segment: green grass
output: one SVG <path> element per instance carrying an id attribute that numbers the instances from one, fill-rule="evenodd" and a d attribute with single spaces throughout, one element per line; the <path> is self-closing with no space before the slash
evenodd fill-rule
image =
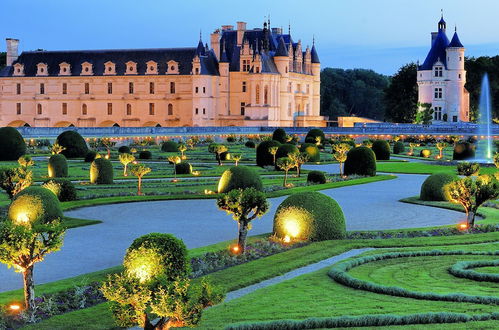
<path id="1" fill-rule="evenodd" d="M 68 229 L 97 224 L 102 223 L 102 221 L 98 220 L 83 219 L 68 217 L 64 217 L 62 222 Z"/>
<path id="2" fill-rule="evenodd" d="M 453 173 L 458 174 L 455 166 L 436 165 L 425 163 L 408 162 L 404 163 L 377 163 L 377 172 L 394 173 L 417 174 L 432 174 L 442 172 Z M 496 167 L 482 167 L 479 174 L 491 174 L 495 173 L 499 171 Z"/>

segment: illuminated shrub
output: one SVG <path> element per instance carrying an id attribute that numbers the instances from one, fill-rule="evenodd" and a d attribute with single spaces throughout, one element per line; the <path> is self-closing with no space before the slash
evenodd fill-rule
<path id="1" fill-rule="evenodd" d="M 74 185 L 70 180 L 66 179 L 51 179 L 44 182 L 42 187 L 50 190 L 56 195 L 61 202 L 77 200 L 77 193 L 76 189 Z"/>
<path id="2" fill-rule="evenodd" d="M 301 145 L 300 150 L 300 151 L 305 153 L 308 157 L 308 161 L 311 162 L 319 162 L 320 160 L 320 153 L 319 149 L 316 144 L 310 143 L 305 143 Z"/>
<path id="3" fill-rule="evenodd" d="M 226 152 L 222 152 L 220 155 L 220 158 L 222 161 L 231 160 L 231 155 L 227 150 Z"/>
<path id="4" fill-rule="evenodd" d="M 430 175 L 423 183 L 421 187 L 420 199 L 426 201 L 448 201 L 449 197 L 444 188 L 445 185 L 454 181 L 459 178 L 454 174 L 448 173 L 435 173 L 437 174 Z"/>
<path id="5" fill-rule="evenodd" d="M 274 158 L 272 154 L 270 153 L 269 149 L 272 147 L 277 147 L 281 146 L 281 143 L 277 141 L 271 140 L 269 141 L 264 141 L 260 143 L 256 149 L 256 161 L 257 165 L 262 167 L 271 165 L 270 166 L 274 165 Z"/>
<path id="6" fill-rule="evenodd" d="M 90 167 L 90 182 L 94 184 L 113 184 L 113 167 L 110 161 L 106 159 L 102 158 L 98 158 L 93 161 Z"/>
<path id="7" fill-rule="evenodd" d="M 432 153 L 431 154 L 431 150 L 427 149 L 424 149 L 420 151 L 420 157 L 427 158 L 429 158 L 430 157 Z"/>
<path id="8" fill-rule="evenodd" d="M 374 152 L 370 148 L 364 147 L 357 147 L 350 150 L 347 154 L 347 158 L 344 165 L 344 174 L 348 176 L 349 175 L 376 176 L 376 158 Z"/>
<path id="9" fill-rule="evenodd" d="M 335 200 L 319 192 L 303 192 L 291 195 L 280 204 L 274 216 L 273 233 L 280 238 L 286 238 L 286 236 L 292 239 L 318 241 L 336 239 L 343 239 L 346 235 L 346 228 L 344 215 L 341 208 Z"/>
<path id="10" fill-rule="evenodd" d="M 289 144 L 284 144 L 280 146 L 279 147 L 276 154 L 276 160 L 283 157 L 288 157 L 288 155 L 293 153 L 297 153 L 300 151 L 299 150 L 295 145 Z M 276 163 L 276 170 L 279 170 L 279 168 Z"/>
<path id="11" fill-rule="evenodd" d="M 88 148 L 86 143 L 82 136 L 78 132 L 74 131 L 66 131 L 57 136 L 56 142 L 61 146 L 67 148 L 61 152 L 67 159 L 73 158 L 77 158 L 81 157 L 82 158 L 86 156 L 88 152 Z"/>
<path id="12" fill-rule="evenodd" d="M 146 150 L 141 150 L 143 151 L 140 151 L 139 155 L 139 159 L 151 159 L 152 157 L 152 153 L 150 151 Z"/>
<path id="13" fill-rule="evenodd" d="M 48 161 L 48 175 L 50 178 L 63 177 L 67 177 L 68 175 L 68 166 L 67 161 L 65 156 L 61 154 L 55 154 L 50 157 Z"/>
<path id="14" fill-rule="evenodd" d="M 318 184 L 322 184 L 326 183 L 326 177 L 323 171 L 310 171 L 307 176 L 307 182 L 310 183 Z"/>
<path id="15" fill-rule="evenodd" d="M 26 153 L 26 145 L 24 140 L 22 136 L 15 128 L 11 127 L 2 127 L 0 130 L 0 161 L 17 160 Z"/>
<path id="16" fill-rule="evenodd" d="M 280 128 L 277 129 L 273 131 L 272 139 L 281 143 L 286 143 L 287 141 L 287 134 L 284 129 Z"/>
<path id="17" fill-rule="evenodd" d="M 263 189 L 263 185 L 260 176 L 256 171 L 249 167 L 243 166 L 234 166 L 225 171 L 222 175 L 219 181 L 218 186 L 218 193 L 226 193 L 234 189 L 244 189 L 252 187 L 260 191 L 264 190 Z"/>
<path id="18" fill-rule="evenodd" d="M 320 141 L 322 144 L 325 140 L 325 136 L 322 130 L 317 128 L 313 128 L 315 129 L 311 129 L 307 134 L 305 138 L 305 143 L 309 143 L 316 144 L 317 142 L 317 137 L 320 137 Z"/>
<path id="19" fill-rule="evenodd" d="M 100 155 L 95 151 L 91 150 L 90 152 L 89 150 L 85 156 L 84 161 L 87 162 L 93 162 L 96 158 L 100 158 Z"/>
<path id="20" fill-rule="evenodd" d="M 121 153 L 126 153 L 130 154 L 131 152 L 129 147 L 125 145 L 122 146 L 121 145 L 118 149 L 118 152 Z"/>
<path id="21" fill-rule="evenodd" d="M 402 141 L 398 141 L 394 143 L 393 152 L 395 154 L 400 154 L 405 152 L 405 147 L 403 142 Z"/>
<path id="22" fill-rule="evenodd" d="M 255 148 L 256 144 L 255 146 L 255 142 L 250 140 L 251 141 L 247 141 L 245 144 L 246 147 L 251 148 Z"/>
<path id="23" fill-rule="evenodd" d="M 28 222 L 32 224 L 36 223 L 43 224 L 48 223 L 57 218 L 63 218 L 63 213 L 59 201 L 56 195 L 51 191 L 42 187 L 28 187 L 15 196 L 8 210 L 8 217 L 14 224 L 22 224 Z"/>
<path id="24" fill-rule="evenodd" d="M 453 155 L 453 160 L 465 160 L 470 159 L 475 157 L 475 147 L 472 143 L 462 141 L 455 144 Z"/>
<path id="25" fill-rule="evenodd" d="M 470 176 L 477 175 L 478 174 L 480 170 L 480 166 L 478 163 L 474 162 L 461 162 L 457 164 L 457 173 L 460 175 L 466 176 Z"/>
<path id="26" fill-rule="evenodd" d="M 192 172 L 192 166 L 190 163 L 186 162 L 180 162 L 182 163 L 175 164 L 175 168 L 176 174 L 191 174 Z"/>
<path id="27" fill-rule="evenodd" d="M 390 158 L 390 148 L 389 143 L 385 140 L 377 140 L 375 141 L 374 141 L 371 148 L 374 153 L 376 157 L 376 160 L 389 160 Z"/>
<path id="28" fill-rule="evenodd" d="M 178 152 L 178 143 L 174 141 L 166 141 L 162 144 L 161 149 L 164 152 Z"/>

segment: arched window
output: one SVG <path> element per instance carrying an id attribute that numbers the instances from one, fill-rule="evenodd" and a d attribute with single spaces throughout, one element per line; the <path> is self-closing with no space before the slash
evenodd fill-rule
<path id="1" fill-rule="evenodd" d="M 131 114 L 132 116 L 132 106 L 131 104 L 127 104 L 126 107 L 126 115 L 130 116 Z"/>
<path id="2" fill-rule="evenodd" d="M 168 104 L 167 114 L 169 115 L 173 115 L 173 106 L 170 102 L 170 104 Z"/>
<path id="3" fill-rule="evenodd" d="M 82 115 L 87 115 L 87 106 L 88 105 L 84 104 L 82 106 Z"/>
<path id="4" fill-rule="evenodd" d="M 255 103 L 258 104 L 260 103 L 260 88 L 258 84 L 256 87 L 256 96 Z"/>
<path id="5" fill-rule="evenodd" d="M 264 89 L 264 104 L 269 104 L 268 86 L 265 86 Z"/>
<path id="6" fill-rule="evenodd" d="M 42 106 L 41 104 L 37 104 L 37 114 L 40 115 L 42 114 Z"/>

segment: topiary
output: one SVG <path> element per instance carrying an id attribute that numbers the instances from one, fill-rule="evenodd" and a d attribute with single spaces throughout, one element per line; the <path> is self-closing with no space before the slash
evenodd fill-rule
<path id="1" fill-rule="evenodd" d="M 223 172 L 218 184 L 218 193 L 225 193 L 230 191 L 234 189 L 245 189 L 251 187 L 263 192 L 263 185 L 260 176 L 256 171 L 249 167 L 245 166 L 234 166 Z"/>
<path id="2" fill-rule="evenodd" d="M 376 157 L 373 151 L 369 148 L 360 146 L 352 149 L 347 153 L 347 158 L 344 165 L 344 175 L 351 175 L 376 176 Z"/>
<path id="3" fill-rule="evenodd" d="M 281 128 L 277 128 L 273 133 L 272 135 L 272 139 L 281 143 L 286 143 L 287 141 L 287 134 L 285 130 Z"/>
<path id="4" fill-rule="evenodd" d="M 43 187 L 52 191 L 58 198 L 60 202 L 72 201 L 77 200 L 77 193 L 76 189 L 74 185 L 70 180 L 66 179 L 51 179 L 44 182 Z"/>
<path id="5" fill-rule="evenodd" d="M 326 183 L 326 177 L 323 171 L 317 171 L 313 170 L 315 171 L 310 171 L 307 176 L 307 182 L 310 183 L 318 184 L 322 184 Z"/>
<path id="6" fill-rule="evenodd" d="M 390 158 L 390 147 L 389 143 L 385 140 L 375 140 L 373 143 L 371 148 L 374 153 L 376 157 L 376 160 L 389 160 Z"/>
<path id="7" fill-rule="evenodd" d="M 468 142 L 461 141 L 457 143 L 456 142 L 454 149 L 453 156 L 453 160 L 464 160 L 471 159 L 475 157 L 475 146 L 472 144 Z"/>
<path id="8" fill-rule="evenodd" d="M 61 154 L 55 154 L 50 157 L 48 161 L 48 174 L 49 178 L 63 177 L 67 177 L 68 175 L 68 166 L 67 161 L 65 156 Z"/>
<path id="9" fill-rule="evenodd" d="M 177 174 L 191 174 L 192 172 L 192 166 L 190 163 L 186 162 L 180 162 L 182 163 L 175 164 L 175 170 Z"/>
<path id="10" fill-rule="evenodd" d="M 177 152 L 178 150 L 178 143 L 174 141 L 166 141 L 162 144 L 161 149 L 164 152 Z"/>
<path id="11" fill-rule="evenodd" d="M 277 141 L 271 140 L 267 141 L 264 141 L 260 143 L 256 149 L 256 164 L 261 167 L 270 165 L 274 165 L 274 160 L 273 155 L 269 152 L 269 148 L 273 147 L 277 147 L 281 146 L 281 143 Z"/>
<path id="12" fill-rule="evenodd" d="M 227 152 L 224 152 L 220 154 L 220 158 L 222 161 L 231 160 L 231 153 L 230 155 L 229 151 L 225 151 Z"/>
<path id="13" fill-rule="evenodd" d="M 420 199 L 426 201 L 448 201 L 449 197 L 447 193 L 444 189 L 445 185 L 454 181 L 459 178 L 454 174 L 448 173 L 436 173 L 429 176 L 423 183 L 421 187 Z"/>
<path id="14" fill-rule="evenodd" d="M 113 167 L 110 161 L 106 159 L 102 158 L 96 158 L 92 163 L 90 167 L 90 182 L 94 184 L 113 184 Z"/>
<path id="15" fill-rule="evenodd" d="M 96 158 L 100 158 L 100 155 L 95 151 L 91 150 L 90 152 L 89 150 L 85 156 L 84 161 L 87 162 L 93 162 Z"/>
<path id="16" fill-rule="evenodd" d="M 316 144 L 317 142 L 316 137 L 320 137 L 321 140 L 320 140 L 322 144 L 325 140 L 325 136 L 324 133 L 321 129 L 315 128 L 310 130 L 309 131 L 305 138 L 305 143 L 311 143 Z"/>
<path id="17" fill-rule="evenodd" d="M 320 153 L 319 149 L 316 144 L 310 143 L 305 143 L 301 145 L 300 150 L 302 152 L 306 153 L 309 162 L 319 162 L 320 160 Z"/>
<path id="18" fill-rule="evenodd" d="M 256 144 L 255 146 L 255 142 L 250 140 L 251 141 L 247 141 L 245 144 L 246 147 L 251 148 L 255 148 Z"/>
<path id="19" fill-rule="evenodd" d="M 18 130 L 12 127 L 2 127 L 0 130 L 0 161 L 18 160 L 22 156 L 26 153 L 26 144 L 22 136 L 18 131 Z"/>
<path id="20" fill-rule="evenodd" d="M 118 152 L 121 153 L 126 153 L 130 154 L 131 152 L 129 147 L 125 145 L 122 146 L 121 145 L 118 149 Z"/>
<path id="21" fill-rule="evenodd" d="M 276 155 L 276 160 L 283 157 L 288 157 L 288 155 L 293 153 L 297 153 L 300 151 L 299 150 L 295 145 L 289 144 L 282 144 L 278 149 Z M 280 170 L 276 164 L 275 168 L 277 169 L 275 170 Z"/>
<path id="22" fill-rule="evenodd" d="M 146 150 L 141 150 L 143 151 L 140 151 L 139 155 L 139 159 L 151 159 L 152 157 L 152 153 L 150 151 Z"/>
<path id="23" fill-rule="evenodd" d="M 393 153 L 396 154 L 400 154 L 405 152 L 405 147 L 403 142 L 402 141 L 398 141 L 394 143 L 393 149 Z"/>
<path id="24" fill-rule="evenodd" d="M 58 218 L 62 219 L 63 213 L 59 201 L 54 193 L 49 190 L 42 187 L 36 187 L 32 186 L 23 190 L 16 195 L 10 205 L 8 212 L 8 218 L 15 223 L 24 223 L 28 222 L 32 224 L 45 224 Z"/>
<path id="25" fill-rule="evenodd" d="M 344 215 L 341 208 L 335 200 L 328 196 L 318 192 L 304 192 L 291 195 L 280 204 L 274 216 L 273 228 L 273 232 L 277 237 L 282 238 L 288 237 L 301 240 L 319 241 L 335 239 L 342 239 L 346 237 L 346 228 Z"/>
<path id="26" fill-rule="evenodd" d="M 429 158 L 430 157 L 432 153 L 431 154 L 431 150 L 427 149 L 424 149 L 420 151 L 420 157 L 427 158 Z"/>
<path id="27" fill-rule="evenodd" d="M 82 136 L 78 132 L 74 131 L 65 131 L 58 136 L 55 142 L 66 149 L 61 152 L 67 159 L 74 158 L 85 157 L 88 152 L 88 148 L 86 143 Z"/>

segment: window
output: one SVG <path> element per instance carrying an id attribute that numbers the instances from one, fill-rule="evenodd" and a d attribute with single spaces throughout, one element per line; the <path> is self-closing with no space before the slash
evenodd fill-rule
<path id="1" fill-rule="evenodd" d="M 168 104 L 167 113 L 167 114 L 171 116 L 172 114 L 173 116 L 173 106 L 172 104 Z"/>
<path id="2" fill-rule="evenodd" d="M 195 87 L 195 93 L 197 94 L 199 90 L 199 88 L 197 87 Z"/>
<path id="3" fill-rule="evenodd" d="M 21 85 L 22 84 L 18 83 L 16 85 L 16 94 L 19 95 L 21 94 Z"/>
<path id="4" fill-rule="evenodd" d="M 107 92 L 108 94 L 112 94 L 113 92 L 113 85 L 110 81 L 107 85 Z"/>
<path id="5" fill-rule="evenodd" d="M 19 115 L 20 115 L 22 111 L 21 104 L 22 103 L 17 103 L 16 106 L 16 114 Z"/>
<path id="6" fill-rule="evenodd" d="M 90 87 L 89 83 L 85 83 L 84 88 L 84 93 L 86 94 L 90 94 Z"/>
<path id="7" fill-rule="evenodd" d="M 126 107 L 126 115 L 130 116 L 131 114 L 132 116 L 132 108 L 131 104 L 127 104 Z"/>
<path id="8" fill-rule="evenodd" d="M 133 94 L 134 92 L 134 84 L 133 82 L 129 82 L 129 94 Z"/>
<path id="9" fill-rule="evenodd" d="M 199 73 L 199 68 L 195 68 L 195 74 L 198 75 Z"/>
<path id="10" fill-rule="evenodd" d="M 113 105 L 112 103 L 107 103 L 107 113 L 108 115 L 112 115 Z"/>
<path id="11" fill-rule="evenodd" d="M 442 77 L 443 75 L 443 68 L 439 66 L 437 66 L 435 67 L 434 76 L 437 77 Z"/>
<path id="12" fill-rule="evenodd" d="M 37 106 L 37 114 L 40 115 L 42 114 L 42 106 L 43 105 L 39 104 Z"/>
<path id="13" fill-rule="evenodd" d="M 462 57 L 460 55 L 459 60 L 460 61 L 462 61 Z"/>
<path id="14" fill-rule="evenodd" d="M 258 84 L 256 87 L 256 98 L 255 103 L 258 104 L 260 103 L 260 88 Z"/>
<path id="15" fill-rule="evenodd" d="M 462 75 L 460 74 L 458 74 L 458 78 L 461 79 Z"/>
<path id="16" fill-rule="evenodd" d="M 243 60 L 243 70 L 241 71 L 248 72 L 250 71 L 250 60 Z"/>
<path id="17" fill-rule="evenodd" d="M 87 106 L 88 105 L 84 104 L 82 106 L 82 115 L 87 115 Z"/>
<path id="18" fill-rule="evenodd" d="M 264 89 L 264 104 L 269 104 L 268 86 L 265 86 Z"/>
<path id="19" fill-rule="evenodd" d="M 442 88 L 435 88 L 434 93 L 434 98 L 437 99 L 442 99 L 443 95 L 442 90 Z"/>
<path id="20" fill-rule="evenodd" d="M 245 81 L 243 81 L 242 84 L 242 92 L 246 92 L 247 86 Z"/>
<path id="21" fill-rule="evenodd" d="M 149 93 L 151 94 L 155 94 L 155 86 L 154 82 L 150 82 L 149 87 Z"/>
<path id="22" fill-rule="evenodd" d="M 306 104 L 306 114 L 308 115 L 310 111 L 309 106 L 309 104 Z"/>
<path id="23" fill-rule="evenodd" d="M 63 83 L 62 86 L 62 94 L 67 94 L 67 83 Z"/>
<path id="24" fill-rule="evenodd" d="M 290 82 L 288 86 L 288 92 L 292 92 L 292 83 Z"/>
<path id="25" fill-rule="evenodd" d="M 206 113 L 206 109 L 204 107 L 203 109 L 203 115 L 207 114 Z"/>
<path id="26" fill-rule="evenodd" d="M 67 103 L 62 103 L 62 115 L 67 115 Z"/>
<path id="27" fill-rule="evenodd" d="M 199 113 L 199 109 L 197 108 L 195 108 L 195 114 L 198 115 Z"/>
<path id="28" fill-rule="evenodd" d="M 155 111 L 155 104 L 153 103 L 149 103 L 149 115 L 154 115 Z"/>
<path id="29" fill-rule="evenodd" d="M 434 107 L 434 119 L 439 121 L 442 120 L 442 107 Z"/>
<path id="30" fill-rule="evenodd" d="M 457 116 L 453 116 L 453 122 L 457 122 Z"/>
<path id="31" fill-rule="evenodd" d="M 175 82 L 170 82 L 170 93 L 173 94 L 175 93 Z"/>
<path id="32" fill-rule="evenodd" d="M 206 92 L 206 87 L 203 87 L 203 94 L 207 93 Z"/>
<path id="33" fill-rule="evenodd" d="M 46 84 L 42 83 L 40 85 L 40 94 L 45 94 L 45 85 Z"/>
<path id="34" fill-rule="evenodd" d="M 286 65 L 285 69 L 285 73 L 288 73 L 288 67 Z"/>
<path id="35" fill-rule="evenodd" d="M 309 94 L 310 92 L 310 86 L 308 83 L 306 86 L 306 93 Z"/>
<path id="36" fill-rule="evenodd" d="M 241 115 L 245 115 L 245 109 L 246 105 L 245 102 L 241 102 L 240 113 Z"/>

